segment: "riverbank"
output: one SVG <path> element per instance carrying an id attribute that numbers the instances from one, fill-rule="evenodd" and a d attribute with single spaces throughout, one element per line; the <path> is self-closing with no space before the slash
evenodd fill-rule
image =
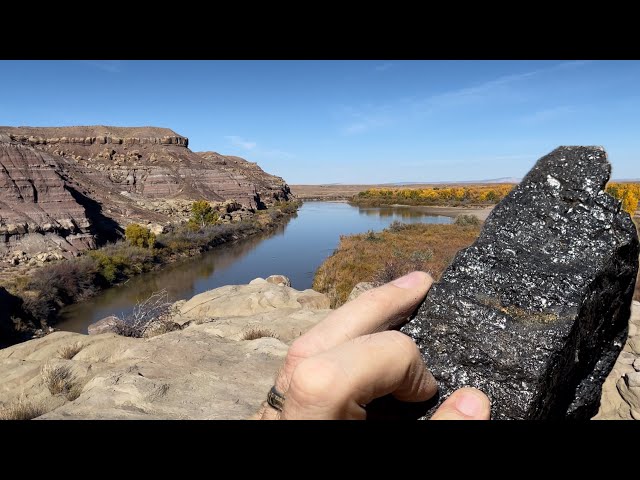
<path id="1" fill-rule="evenodd" d="M 336 308 L 346 302 L 350 293 L 357 284 L 364 282 L 371 285 L 382 284 L 415 270 L 427 271 L 437 280 L 459 250 L 468 246 L 476 239 L 480 231 L 480 221 L 460 216 L 456 223 L 447 225 L 427 224 L 407 224 L 395 222 L 382 231 L 341 237 L 339 246 L 330 257 L 325 260 L 315 273 L 313 284 L 313 289 L 327 295 L 331 299 L 331 308 Z"/>
<path id="2" fill-rule="evenodd" d="M 299 202 L 288 202 L 257 211 L 249 217 L 236 222 L 209 226 L 195 231 L 187 226 L 178 228 L 169 233 L 158 235 L 154 248 L 143 248 L 121 241 L 72 259 L 57 262 L 4 276 L 0 284 L 0 296 L 6 308 L 0 313 L 0 348 L 46 333 L 57 322 L 58 312 L 64 307 L 88 299 L 104 289 L 121 284 L 140 274 L 158 270 L 169 264 L 201 254 L 222 245 L 236 242 L 246 238 L 275 231 L 297 214 Z"/>
<path id="3" fill-rule="evenodd" d="M 292 342 L 330 314 L 328 297 L 311 290 L 298 290 L 288 287 L 284 276 L 255 279 L 247 284 L 221 287 L 173 304 L 171 322 L 179 324 L 179 328 L 143 338 L 124 337 L 111 332 L 89 335 L 60 331 L 0 350 L 0 420 L 55 419 L 248 419 L 259 410 Z M 640 418 L 638 408 L 640 393 L 637 388 L 627 386 L 625 381 L 640 371 L 640 304 L 633 303 L 627 342 L 604 386 L 598 419 L 625 419 Z"/>

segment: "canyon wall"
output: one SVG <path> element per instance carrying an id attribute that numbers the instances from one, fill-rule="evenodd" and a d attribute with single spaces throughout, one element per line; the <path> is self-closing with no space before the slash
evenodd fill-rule
<path id="1" fill-rule="evenodd" d="M 213 202 L 235 202 L 250 210 L 263 208 L 276 201 L 287 200 L 290 195 L 289 187 L 282 178 L 267 174 L 255 164 L 238 157 L 227 157 L 214 152 L 194 153 L 188 147 L 188 139 L 166 128 L 88 126 L 84 127 L 0 127 L 0 255 L 11 263 L 19 262 L 24 254 L 31 255 L 40 252 L 52 252 L 56 255 L 73 255 L 98 243 L 118 238 L 127 224 L 132 222 L 164 225 L 183 222 L 188 215 L 190 201 L 202 199 Z"/>

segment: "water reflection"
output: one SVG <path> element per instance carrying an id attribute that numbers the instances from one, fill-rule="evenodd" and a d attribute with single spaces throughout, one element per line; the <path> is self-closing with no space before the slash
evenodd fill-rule
<path id="1" fill-rule="evenodd" d="M 383 207 L 358 207 L 359 215 L 364 215 L 385 218 L 392 218 L 400 220 L 415 219 L 421 219 L 428 215 L 429 217 L 442 218 L 443 222 L 437 222 L 425 221 L 425 223 L 449 223 L 449 217 L 438 215 L 433 215 L 426 211 L 421 207 L 395 207 L 385 206 Z"/>
<path id="2" fill-rule="evenodd" d="M 290 220 L 288 224 L 271 234 L 247 239 L 231 245 L 224 245 L 198 257 L 165 267 L 161 271 L 148 273 L 132 278 L 124 285 L 106 290 L 99 295 L 82 303 L 68 307 L 61 313 L 61 321 L 55 327 L 64 330 L 85 332 L 88 325 L 108 315 L 129 313 L 138 300 L 146 298 L 155 291 L 166 289 L 172 300 L 183 299 L 222 285 L 247 283 L 257 277 L 264 277 L 274 274 L 283 274 L 291 279 L 293 287 L 300 290 L 311 287 L 315 271 L 325 259 L 337 248 L 340 236 L 385 228 L 395 220 L 410 223 L 451 223 L 453 219 L 446 216 L 430 214 L 421 208 L 407 207 L 355 207 L 343 202 L 306 202 L 301 208 L 297 217 Z"/>

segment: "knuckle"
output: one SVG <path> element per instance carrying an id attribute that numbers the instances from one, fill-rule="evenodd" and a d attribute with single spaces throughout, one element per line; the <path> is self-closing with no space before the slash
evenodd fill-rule
<path id="1" fill-rule="evenodd" d="M 316 405 L 325 403 L 335 395 L 335 387 L 338 383 L 341 372 L 337 365 L 333 362 L 329 360 L 316 357 L 312 357 L 301 362 L 296 368 L 293 373 L 290 385 L 287 394 L 287 398 L 293 398 L 299 404 L 312 404 Z"/>
<path id="2" fill-rule="evenodd" d="M 388 338 L 399 346 L 406 354 L 412 358 L 420 354 L 419 350 L 416 344 L 410 337 L 400 331 L 394 330 L 383 332 Z"/>
<path id="3" fill-rule="evenodd" d="M 292 343 L 287 352 L 285 359 L 285 368 L 295 368 L 295 366 L 303 360 L 307 358 L 311 355 L 311 346 L 307 340 L 303 337 L 300 337 Z"/>

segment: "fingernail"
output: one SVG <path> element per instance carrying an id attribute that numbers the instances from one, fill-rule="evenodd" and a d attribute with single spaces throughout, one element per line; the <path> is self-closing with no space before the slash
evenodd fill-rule
<path id="1" fill-rule="evenodd" d="M 485 402 L 483 398 L 476 394 L 471 392 L 466 392 L 458 397 L 456 401 L 456 409 L 465 415 L 471 417 L 477 417 L 483 414 L 485 409 Z"/>
<path id="2" fill-rule="evenodd" d="M 402 288 L 407 289 L 415 288 L 421 286 L 424 282 L 424 273 L 417 271 L 415 271 L 396 279 L 391 282 L 392 285 Z"/>

